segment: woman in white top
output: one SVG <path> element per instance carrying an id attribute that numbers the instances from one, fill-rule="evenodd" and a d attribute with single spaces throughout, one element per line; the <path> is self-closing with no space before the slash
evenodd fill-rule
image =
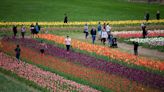
<path id="1" fill-rule="evenodd" d="M 67 47 L 67 53 L 69 53 L 69 51 L 71 43 L 71 37 L 70 39 L 68 35 L 65 39 L 66 49 Z"/>
<path id="2" fill-rule="evenodd" d="M 107 23 L 106 29 L 107 33 L 110 33 L 111 29 L 111 26 L 110 28 L 109 23 Z"/>
<path id="3" fill-rule="evenodd" d="M 23 25 L 22 24 L 21 31 L 22 37 L 24 40 L 25 30 L 26 32 L 26 27 Z"/>
<path id="4" fill-rule="evenodd" d="M 106 39 L 108 38 L 108 34 L 105 30 L 104 28 L 101 34 L 101 40 L 105 46 Z"/>
<path id="5" fill-rule="evenodd" d="M 88 37 L 88 33 L 89 35 L 88 30 L 88 25 L 86 23 L 84 27 L 85 39 L 89 38 Z"/>

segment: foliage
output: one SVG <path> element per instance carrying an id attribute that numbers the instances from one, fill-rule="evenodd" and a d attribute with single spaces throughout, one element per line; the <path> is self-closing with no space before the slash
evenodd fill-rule
<path id="1" fill-rule="evenodd" d="M 150 19 L 156 19 L 155 16 L 157 10 L 159 10 L 162 14 L 164 6 L 162 5 L 156 4 L 136 3 L 120 0 L 71 0 L 34 0 L 36 1 L 30 0 L 1 0 L 0 3 L 1 8 L 0 13 L 0 17 L 1 17 L 0 21 L 63 21 L 65 12 L 68 16 L 68 21 L 96 21 L 103 20 L 101 21 L 108 20 L 131 20 L 144 19 L 145 12 L 148 11 L 150 14 Z M 162 20 L 164 16 L 161 15 Z"/>

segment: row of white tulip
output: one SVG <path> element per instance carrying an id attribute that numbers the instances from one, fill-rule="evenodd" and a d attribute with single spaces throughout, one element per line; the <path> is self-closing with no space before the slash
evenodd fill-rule
<path id="1" fill-rule="evenodd" d="M 133 34 L 142 33 L 142 31 L 115 31 L 111 33 L 114 35 L 123 34 Z M 147 30 L 149 34 L 150 33 L 164 33 L 164 30 Z"/>
<path id="2" fill-rule="evenodd" d="M 134 42 L 133 41 L 140 43 L 149 43 L 147 44 L 151 45 L 155 46 L 153 45 L 158 46 L 164 46 L 164 37 L 155 37 L 151 38 L 132 38 L 126 41 Z"/>

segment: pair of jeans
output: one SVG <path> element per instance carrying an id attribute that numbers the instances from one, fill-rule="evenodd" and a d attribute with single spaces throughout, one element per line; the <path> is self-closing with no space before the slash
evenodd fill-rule
<path id="1" fill-rule="evenodd" d="M 85 33 L 85 38 L 87 39 L 88 38 L 88 34 L 90 33 L 86 32 Z"/>
<path id="2" fill-rule="evenodd" d="M 96 35 L 92 35 L 92 43 L 94 44 L 95 43 Z"/>
<path id="3" fill-rule="evenodd" d="M 20 57 L 20 54 L 18 53 L 17 52 L 16 57 L 19 61 Z"/>
<path id="4" fill-rule="evenodd" d="M 67 52 L 68 50 L 69 52 L 70 46 L 71 45 L 66 45 Z"/>

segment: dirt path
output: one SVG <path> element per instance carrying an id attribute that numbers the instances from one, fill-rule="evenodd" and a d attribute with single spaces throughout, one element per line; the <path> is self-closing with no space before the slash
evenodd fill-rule
<path id="1" fill-rule="evenodd" d="M 164 53 L 162 52 L 158 52 L 160 51 L 150 49 L 144 48 L 140 46 L 139 45 L 138 52 L 139 56 L 143 56 L 155 59 L 164 60 Z M 118 49 L 122 51 L 129 52 L 127 53 L 132 53 L 133 55 L 133 45 L 131 45 L 124 43 L 118 43 L 118 47 L 120 47 Z"/>
<path id="2" fill-rule="evenodd" d="M 156 50 L 145 48 L 144 48 L 140 46 L 139 45 L 138 52 L 139 57 L 140 56 L 144 56 L 145 57 L 154 59 L 164 61 L 164 52 L 160 52 Z M 128 44 L 124 43 L 119 43 L 118 41 L 118 48 L 117 49 L 123 52 L 127 52 L 133 54 L 134 53 L 133 50 L 133 45 Z M 91 43 L 91 38 L 90 36 L 87 40 L 84 38 L 84 34 L 72 34 L 71 36 L 72 38 L 87 42 Z M 96 44 L 101 45 L 101 42 L 98 40 L 96 40 Z"/>

